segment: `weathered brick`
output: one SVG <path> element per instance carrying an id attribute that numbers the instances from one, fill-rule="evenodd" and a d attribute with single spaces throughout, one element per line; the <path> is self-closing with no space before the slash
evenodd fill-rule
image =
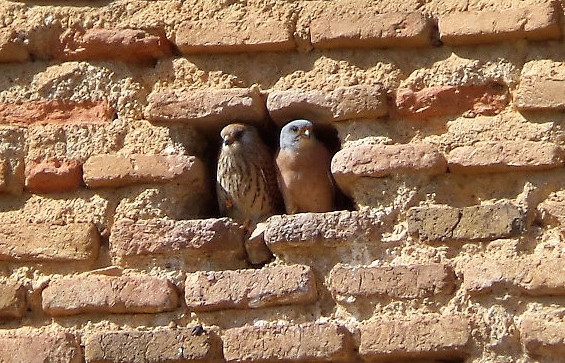
<path id="1" fill-rule="evenodd" d="M 349 6 L 334 5 L 327 8 L 310 23 L 310 30 L 311 42 L 314 48 L 341 48 L 364 47 L 413 47 L 431 45 L 431 23 L 421 13 L 392 13 L 376 14 L 363 8 L 353 9 Z"/>
<path id="2" fill-rule="evenodd" d="M 395 93 L 395 107 L 394 111 L 397 116 L 418 119 L 422 119 L 460 114 L 487 115 L 494 115 L 499 113 L 507 106 L 510 96 L 507 88 L 494 82 L 481 85 L 455 86 L 444 86 L 430 87 L 415 91 L 404 88 L 398 89 Z"/>
<path id="3" fill-rule="evenodd" d="M 349 332 L 345 327 L 332 323 L 305 323 L 307 324 L 287 325 L 246 326 L 226 330 L 223 337 L 224 345 L 224 357 L 229 362 L 273 362 L 277 361 L 292 362 L 353 362 L 353 346 Z"/>
<path id="4" fill-rule="evenodd" d="M 155 313 L 174 310 L 178 305 L 178 295 L 176 289 L 172 283 L 166 279 L 147 276 L 113 276 L 98 274 L 84 274 L 78 276 L 53 280 L 42 292 L 42 306 L 44 311 L 54 316 L 74 315 L 84 313 Z"/>
<path id="5" fill-rule="evenodd" d="M 177 32 L 175 42 L 182 54 L 208 53 L 226 53 L 265 51 L 273 52 L 294 50 L 296 46 L 293 35 L 294 30 L 291 24 L 280 20 L 270 19 L 264 18 L 244 18 L 234 22 L 227 22 L 223 19 L 208 19 L 183 23 Z"/>
<path id="6" fill-rule="evenodd" d="M 539 213 L 539 217 L 545 225 L 557 226 L 562 232 L 565 232 L 565 191 L 559 191 L 554 193 L 550 194 L 548 198 L 542 202 L 538 204 L 537 209 Z"/>
<path id="7" fill-rule="evenodd" d="M 30 56 L 28 48 L 24 41 L 23 37 L 18 36 L 18 35 L 14 29 L 2 28 L 0 31 L 0 63 L 19 62 L 24 62 L 30 60 Z"/>
<path id="8" fill-rule="evenodd" d="M 499 42 L 518 39 L 525 39 L 538 41 L 543 40 L 559 39 L 562 35 L 559 23 L 559 12 L 554 2 L 546 2 L 518 9 L 492 10 L 448 13 L 440 16 L 438 24 L 441 40 L 448 45 L 461 45 Z"/>
<path id="9" fill-rule="evenodd" d="M 221 347 L 218 340 L 208 332 L 197 332 L 198 327 L 173 329 L 159 328 L 148 331 L 125 330 L 117 331 L 105 331 L 91 334 L 85 337 L 85 358 L 88 363 L 117 362 L 140 363 L 159 362 L 177 363 L 192 362 L 207 362 L 214 361 L 221 353 Z"/>
<path id="10" fill-rule="evenodd" d="M 5 281 L 0 281 L 0 320 L 7 318 L 18 318 L 22 316 L 26 308 L 26 300 L 24 288 L 21 284 L 17 282 L 4 280 Z"/>
<path id="11" fill-rule="evenodd" d="M 2 126 L 0 129 L 0 192 L 5 192 L 17 195 L 21 194 L 24 188 L 25 174 L 25 163 L 24 159 L 28 149 L 28 136 L 27 129 L 15 126 Z"/>
<path id="12" fill-rule="evenodd" d="M 69 29 L 62 34 L 59 39 L 60 43 L 54 54 L 55 58 L 66 61 L 101 60 L 118 60 L 128 62 L 138 62 L 156 59 L 172 55 L 172 45 L 163 34 L 158 35 L 149 33 L 140 29 L 114 29 L 92 28 L 91 29 L 81 30 Z"/>
<path id="13" fill-rule="evenodd" d="M 317 294 L 313 272 L 308 266 L 296 265 L 282 266 L 265 267 L 261 269 L 224 271 L 203 271 L 187 274 L 185 289 L 185 297 L 187 306 L 193 311 L 207 311 L 231 309 L 245 309 L 294 304 L 307 304 L 316 301 Z"/>
<path id="14" fill-rule="evenodd" d="M 43 160 L 26 165 L 26 173 L 25 186 L 27 190 L 33 193 L 41 193 L 64 192 L 72 191 L 78 189 L 82 184 L 83 177 L 82 172 L 82 164 L 75 160 Z"/>
<path id="15" fill-rule="evenodd" d="M 28 101 L 17 103 L 0 103 L 0 124 L 7 124 L 25 126 L 36 124 L 61 123 L 106 123 L 113 119 L 115 112 L 113 108 L 106 102 L 82 101 L 77 102 L 71 101 L 49 100 L 42 100 L 38 101 Z"/>
<path id="16" fill-rule="evenodd" d="M 219 131 L 224 126 L 235 121 L 247 122 L 257 124 L 261 123 L 266 119 L 267 115 L 265 103 L 258 89 L 254 88 L 236 88 L 234 89 L 219 89 L 197 90 L 179 95 L 169 91 L 156 92 L 151 94 L 148 99 L 148 105 L 145 111 L 146 119 L 153 122 L 185 122 L 198 127 Z"/>
<path id="17" fill-rule="evenodd" d="M 0 158 L 0 192 L 6 191 L 7 190 L 8 182 L 8 176 L 9 164 L 7 160 L 3 158 Z"/>
<path id="18" fill-rule="evenodd" d="M 520 335 L 522 343 L 526 349 L 530 354 L 548 356 L 553 355 L 561 359 L 565 353 L 565 323 L 560 319 L 549 321 L 548 317 L 533 315 L 523 317 L 520 326 Z"/>
<path id="19" fill-rule="evenodd" d="M 63 225 L 53 225 L 41 223 L 25 223 L 0 223 L 0 260 L 5 261 L 88 261 L 94 260 L 97 256 L 100 242 L 99 234 L 93 223 L 71 223 Z"/>
<path id="20" fill-rule="evenodd" d="M 350 266 L 338 264 L 331 271 L 329 277 L 329 287 L 332 293 L 340 297 L 360 297 L 383 296 L 405 299 L 423 298 L 441 294 L 451 294 L 455 288 L 455 276 L 453 271 L 449 266 L 441 264 L 427 264 L 379 267 L 365 266 Z"/>
<path id="21" fill-rule="evenodd" d="M 565 100 L 562 96 L 565 91 L 565 62 L 555 62 L 548 60 L 542 60 L 540 61 L 532 61 L 525 64 L 520 75 L 520 82 L 515 95 L 514 100 L 517 109 L 522 111 L 541 110 L 565 110 Z"/>
<path id="22" fill-rule="evenodd" d="M 74 335 L 58 329 L 35 329 L 23 328 L 14 330 L 6 330 L 2 329 L 0 333 L 0 362 L 7 363 L 43 363 L 47 362 L 68 363 L 83 363 L 81 348 L 79 344 L 79 339 Z"/>
<path id="23" fill-rule="evenodd" d="M 554 143 L 537 141 L 483 141 L 475 143 L 471 146 L 463 146 L 453 149 L 447 156 L 448 167 L 451 173 L 489 173 L 519 171 L 528 171 L 543 170 L 562 167 L 565 155 L 562 149 Z"/>
<path id="24" fill-rule="evenodd" d="M 119 187 L 134 184 L 174 182 L 192 185 L 201 189 L 207 182 L 207 174 L 205 165 L 195 156 L 175 155 L 149 155 L 136 154 L 128 156 L 114 155 L 93 155 L 83 164 L 83 175 L 85 184 L 90 188 L 109 187 Z"/>
<path id="25" fill-rule="evenodd" d="M 448 241 L 469 240 L 473 241 L 490 240 L 518 235 L 525 227 L 525 213 L 518 207 L 510 203 L 498 203 L 500 204 L 481 205 L 459 208 L 444 206 L 414 207 L 409 210 L 407 215 L 409 232 L 418 234 L 421 241 Z"/>
<path id="26" fill-rule="evenodd" d="M 240 225 L 227 218 L 212 219 L 186 220 L 181 221 L 158 219 L 133 221 L 128 219 L 122 219 L 115 222 L 112 227 L 110 238 L 110 242 L 112 254 L 122 257 L 148 255 L 175 255 L 184 253 L 195 256 L 205 257 L 211 253 L 234 254 L 243 254 L 244 230 Z"/>
<path id="27" fill-rule="evenodd" d="M 365 212 L 349 211 L 337 211 L 325 213 L 303 213 L 292 215 L 278 215 L 268 218 L 264 237 L 268 247 L 275 254 L 283 253 L 290 249 L 303 249 L 309 247 L 335 246 L 346 244 L 353 240 L 358 241 L 369 241 L 379 237 L 382 231 L 382 220 Z"/>
<path id="28" fill-rule="evenodd" d="M 267 106 L 271 119 L 281 126 L 294 119 L 307 119 L 317 122 L 327 122 L 366 118 L 372 119 L 386 116 L 388 111 L 385 87 L 358 85 L 357 86 L 339 87 L 332 91 L 326 92 L 319 90 L 304 91 L 296 89 L 295 90 L 275 91 L 270 92 L 267 99 Z"/>
<path id="29" fill-rule="evenodd" d="M 471 337 L 471 329 L 468 322 L 464 317 L 456 315 L 449 315 L 445 316 L 418 316 L 407 318 L 390 319 L 386 318 L 372 320 L 360 325 L 360 340 L 359 353 L 364 359 L 379 360 L 426 359 L 442 359 L 463 358 L 467 356 L 466 347 Z"/>

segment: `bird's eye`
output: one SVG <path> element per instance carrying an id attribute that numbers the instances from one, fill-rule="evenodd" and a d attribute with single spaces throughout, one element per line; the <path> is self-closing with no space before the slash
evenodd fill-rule
<path id="1" fill-rule="evenodd" d="M 292 126 L 291 129 L 292 132 L 297 132 L 298 131 L 298 127 L 296 126 Z"/>
<path id="2" fill-rule="evenodd" d="M 234 138 L 236 139 L 240 139 L 243 135 L 243 131 L 241 130 L 237 131 L 234 134 Z"/>

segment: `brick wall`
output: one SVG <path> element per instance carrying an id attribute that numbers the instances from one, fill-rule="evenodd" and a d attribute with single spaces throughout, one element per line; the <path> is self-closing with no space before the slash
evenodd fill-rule
<path id="1" fill-rule="evenodd" d="M 564 3 L 546 0 L 393 1 L 187 0 L 26 3 L 0 0 L 0 362 L 345 362 L 368 361 L 540 362 L 561 361 L 565 350 L 565 226 L 565 97 Z M 350 202 L 332 212 L 272 216 L 249 239 L 240 224 L 218 215 L 213 186 L 220 128 L 236 120 L 258 126 L 272 146 L 279 128 L 293 118 L 309 118 L 323 131 L 324 141 L 336 149 L 330 166 L 338 187 Z"/>

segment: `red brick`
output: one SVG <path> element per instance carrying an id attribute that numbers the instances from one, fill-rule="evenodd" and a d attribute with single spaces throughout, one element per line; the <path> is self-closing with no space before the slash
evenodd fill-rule
<path id="1" fill-rule="evenodd" d="M 471 330 L 468 322 L 464 317 L 456 315 L 438 316 L 431 315 L 399 318 L 395 319 L 379 318 L 366 322 L 360 326 L 360 340 L 359 353 L 364 359 L 377 360 L 431 359 L 444 359 L 463 358 L 467 356 L 466 347 L 471 337 Z"/>
<path id="2" fill-rule="evenodd" d="M 357 8 L 335 5 L 327 8 L 310 23 L 310 32 L 312 45 L 316 48 L 341 48 L 364 47 L 370 48 L 377 47 L 413 47 L 431 45 L 431 28 L 429 20 L 419 13 L 391 13 L 377 14 L 362 7 Z"/>
<path id="3" fill-rule="evenodd" d="M 460 45 L 486 43 L 500 42 L 519 39 L 537 40 L 535 41 L 557 39 L 561 38 L 561 29 L 559 23 L 559 13 L 556 3 L 549 2 L 516 9 L 474 11 L 470 12 L 448 13 L 440 16 L 438 25 L 441 39 L 446 45 Z"/>
<path id="4" fill-rule="evenodd" d="M 193 311 L 208 311 L 232 309 L 251 309 L 272 306 L 313 303 L 316 299 L 317 295 L 314 275 L 308 266 L 296 265 L 276 266 L 259 269 L 224 271 L 203 271 L 187 274 L 185 289 L 185 297 L 187 306 Z"/>
<path id="5" fill-rule="evenodd" d="M 517 109 L 524 111 L 547 110 L 565 110 L 565 100 L 562 96 L 565 91 L 565 63 L 561 62 L 555 62 L 548 60 L 532 61 L 525 64 L 522 70 L 520 78 L 520 82 L 515 95 L 514 100 Z"/>
<path id="6" fill-rule="evenodd" d="M 66 278 L 51 281 L 47 287 L 42 291 L 42 306 L 44 311 L 53 316 L 73 315 L 87 313 L 126 313 L 130 314 L 143 313 L 155 313 L 174 310 L 178 305 L 178 296 L 174 285 L 166 279 L 144 276 L 112 276 L 97 274 L 85 274 L 74 277 Z"/>
<path id="7" fill-rule="evenodd" d="M 30 60 L 30 56 L 28 48 L 24 41 L 23 37 L 18 36 L 15 30 L 7 28 L 2 28 L 0 31 L 0 63 L 20 62 L 24 62 Z"/>
<path id="8" fill-rule="evenodd" d="M 225 333 L 223 337 L 224 345 L 224 358 L 229 362 L 352 362 L 354 358 L 352 340 L 348 331 L 345 327 L 330 323 L 308 323 L 293 325 L 268 325 L 259 327 L 251 326 L 229 329 Z"/>
<path id="9" fill-rule="evenodd" d="M 221 345 L 218 339 L 207 332 L 197 333 L 197 327 L 175 329 L 159 328 L 148 331 L 125 330 L 117 331 L 105 331 L 91 334 L 86 336 L 84 344 L 86 361 L 90 363 L 119 362 L 137 363 L 160 362 L 176 363 L 195 362 L 211 362 L 221 355 Z"/>
<path id="10" fill-rule="evenodd" d="M 100 241 L 99 233 L 93 223 L 71 223 L 63 225 L 54 225 L 39 223 L 0 223 L 0 261 L 31 261 L 35 262 L 44 261 L 91 261 L 97 258 Z"/>
<path id="11" fill-rule="evenodd" d="M 26 308 L 26 300 L 24 288 L 20 283 L 5 280 L 0 282 L 0 319 L 13 318 L 18 318 L 22 316 Z"/>
<path id="12" fill-rule="evenodd" d="M 258 89 L 254 88 L 236 88 L 234 89 L 218 89 L 196 90 L 179 95 L 169 91 L 156 92 L 151 94 L 148 99 L 148 105 L 145 111 L 146 119 L 153 122 L 186 122 L 192 125 L 213 130 L 218 132 L 222 127 L 235 121 L 245 122 L 257 124 L 264 122 L 267 116 L 265 103 Z"/>
<path id="13" fill-rule="evenodd" d="M 522 342 L 528 353 L 535 355 L 549 356 L 554 355 L 558 360 L 562 358 L 565 353 L 565 323 L 558 317 L 552 321 L 548 321 L 549 317 L 538 316 L 532 315 L 523 317 L 520 326 L 520 335 Z"/>
<path id="14" fill-rule="evenodd" d="M 0 103 L 0 124 L 7 124 L 25 126 L 36 124 L 61 123 L 105 123 L 112 120 L 115 112 L 111 106 L 106 102 L 82 101 L 78 102 L 70 101 L 48 100 L 42 100 L 38 101 L 27 101 L 19 103 Z"/>
<path id="15" fill-rule="evenodd" d="M 226 256 L 244 254 L 243 244 L 245 231 L 240 225 L 227 218 L 212 219 L 188 220 L 176 221 L 172 220 L 158 219 L 133 221 L 128 219 L 117 220 L 113 225 L 110 236 L 110 242 L 112 254 L 122 257 L 129 257 L 145 255 L 172 255 L 187 254 L 204 258 L 212 253 L 220 253 Z"/>
<path id="16" fill-rule="evenodd" d="M 562 149 L 555 144 L 548 142 L 524 141 L 482 141 L 469 146 L 458 147 L 452 150 L 447 157 L 449 170 L 453 173 L 485 173 L 519 171 L 531 171 L 551 169 L 563 166 L 563 160 L 565 155 Z"/>
<path id="17" fill-rule="evenodd" d="M 136 184 L 173 182 L 192 185 L 201 189 L 207 182 L 207 173 L 205 165 L 196 157 L 183 155 L 148 155 L 136 154 L 127 156 L 103 154 L 91 156 L 83 165 L 84 181 L 89 188 L 112 187 L 119 187 Z"/>
<path id="18" fill-rule="evenodd" d="M 360 297 L 383 296 L 394 298 L 409 299 L 431 297 L 435 295 L 441 295 L 451 294 L 455 288 L 455 276 L 453 271 L 449 266 L 441 264 L 388 266 L 384 267 L 360 266 L 349 266 L 338 264 L 331 271 L 329 277 L 329 287 L 331 292 L 339 297 Z"/>
<path id="19" fill-rule="evenodd" d="M 441 86 L 425 88 L 421 90 L 415 91 L 408 89 L 398 89 L 395 94 L 395 113 L 397 117 L 407 117 L 415 119 L 424 119 L 428 118 L 462 114 L 485 115 L 494 115 L 499 113 L 507 106 L 510 97 L 507 88 L 496 83 L 489 83 L 482 85 L 458 86 Z"/>
<path id="20" fill-rule="evenodd" d="M 81 30 L 69 29 L 60 36 L 60 48 L 55 51 L 55 58 L 66 61 L 101 60 L 116 60 L 128 62 L 138 62 L 156 59 L 172 55 L 172 45 L 163 34 L 159 35 L 151 34 L 146 31 L 139 29 L 113 29 L 93 28 L 91 29 Z"/>
<path id="21" fill-rule="evenodd" d="M 26 176 L 25 185 L 27 190 L 33 193 L 41 193 L 64 192 L 72 191 L 81 187 L 83 178 L 82 173 L 82 164 L 75 160 L 42 160 L 26 166 Z"/>
<path id="22" fill-rule="evenodd" d="M 271 119 L 281 126 L 294 119 L 307 119 L 317 122 L 329 122 L 365 118 L 373 119 L 388 115 L 386 91 L 382 86 L 372 86 L 359 85 L 347 87 L 339 87 L 332 91 L 326 92 L 319 90 L 302 91 L 297 89 L 281 91 L 273 91 L 269 93 L 267 100 L 267 106 Z"/>
<path id="23" fill-rule="evenodd" d="M 14 330 L 4 330 L 0 331 L 0 362 L 7 363 L 43 363 L 47 362 L 68 363 L 83 363 L 81 348 L 79 344 L 79 339 L 74 335 L 58 329 L 37 329 L 23 328 Z"/>
<path id="24" fill-rule="evenodd" d="M 273 52 L 294 50 L 296 46 L 293 35 L 294 30 L 291 24 L 280 20 L 257 17 L 251 17 L 232 22 L 222 19 L 210 19 L 187 22 L 181 25 L 176 34 L 176 44 L 182 54 L 212 53 L 260 52 L 264 51 Z"/>

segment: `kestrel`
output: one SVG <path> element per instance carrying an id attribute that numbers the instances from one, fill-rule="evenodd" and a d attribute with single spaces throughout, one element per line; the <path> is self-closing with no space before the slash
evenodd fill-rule
<path id="1" fill-rule="evenodd" d="M 217 181 L 216 185 L 219 207 L 221 214 L 232 218 L 247 225 L 254 224 L 276 213 L 281 203 L 280 193 L 277 186 L 276 174 L 272 154 L 268 148 L 263 142 L 258 132 L 253 126 L 242 124 L 230 124 L 221 130 L 222 144 L 217 169 Z"/>
<path id="2" fill-rule="evenodd" d="M 334 184 L 330 169 L 331 156 L 326 147 L 313 135 L 313 124 L 307 120 L 294 120 L 283 127 L 280 134 L 280 148 L 276 157 L 278 184 L 284 200 L 286 211 L 289 214 L 304 212 L 326 212 L 334 209 Z"/>

